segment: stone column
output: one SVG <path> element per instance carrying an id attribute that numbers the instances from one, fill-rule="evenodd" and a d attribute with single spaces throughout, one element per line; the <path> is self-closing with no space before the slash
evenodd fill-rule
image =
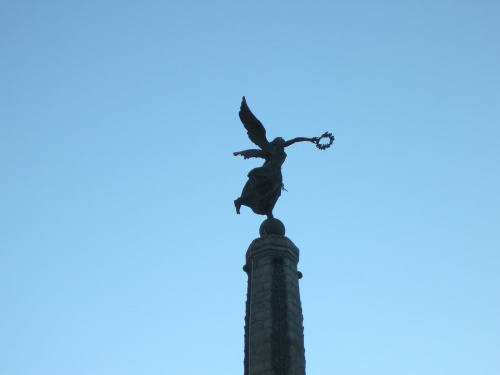
<path id="1" fill-rule="evenodd" d="M 246 263 L 244 269 L 248 275 L 248 283 L 245 324 L 245 348 L 244 375 L 305 375 L 305 364 L 303 326 L 303 319 L 299 291 L 298 279 L 302 276 L 297 270 L 297 264 L 299 260 L 299 250 L 292 241 L 283 235 L 264 235 L 252 242 L 246 254 Z"/>

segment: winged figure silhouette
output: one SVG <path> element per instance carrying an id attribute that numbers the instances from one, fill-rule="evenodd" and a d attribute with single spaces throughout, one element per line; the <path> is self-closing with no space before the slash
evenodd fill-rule
<path id="1" fill-rule="evenodd" d="M 266 215 L 269 219 L 273 218 L 273 210 L 282 190 L 284 190 L 281 168 L 287 156 L 284 149 L 298 142 L 306 142 L 317 143 L 320 138 L 316 137 L 311 138 L 299 137 L 286 141 L 280 137 L 275 138 L 272 142 L 267 141 L 266 130 L 263 125 L 255 116 L 248 107 L 245 97 L 243 97 L 239 113 L 240 119 L 247 131 L 248 136 L 251 141 L 261 149 L 251 149 L 232 153 L 236 156 L 242 156 L 246 159 L 251 158 L 261 158 L 265 160 L 262 166 L 251 170 L 248 174 L 248 180 L 243 189 L 241 196 L 234 201 L 237 214 L 240 214 L 240 209 L 242 205 L 246 206 L 252 209 L 255 214 Z"/>

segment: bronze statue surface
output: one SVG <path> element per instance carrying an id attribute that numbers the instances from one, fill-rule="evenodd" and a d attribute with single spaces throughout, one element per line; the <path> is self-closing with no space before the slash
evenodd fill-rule
<path id="1" fill-rule="evenodd" d="M 241 151 L 232 153 L 236 156 L 242 156 L 246 159 L 251 158 L 262 158 L 265 160 L 262 166 L 251 170 L 248 174 L 248 180 L 243 189 L 241 196 L 234 201 L 237 214 L 240 214 L 240 209 L 242 205 L 246 206 L 252 209 L 255 214 L 266 215 L 269 219 L 273 219 L 273 209 L 284 188 L 281 168 L 287 156 L 284 149 L 298 142 L 308 142 L 315 143 L 317 148 L 324 150 L 332 144 L 334 138 L 330 133 L 326 132 L 320 137 L 307 138 L 305 137 L 299 137 L 286 141 L 282 138 L 278 137 L 269 143 L 266 137 L 266 131 L 263 125 L 253 114 L 247 105 L 245 97 L 243 97 L 239 113 L 240 119 L 247 131 L 249 139 L 260 148 Z M 320 140 L 324 138 L 329 138 L 329 144 L 320 144 Z"/>

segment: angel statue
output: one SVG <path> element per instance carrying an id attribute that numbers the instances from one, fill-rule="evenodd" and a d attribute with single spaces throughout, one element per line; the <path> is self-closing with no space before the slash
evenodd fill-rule
<path id="1" fill-rule="evenodd" d="M 272 142 L 268 142 L 266 135 L 266 131 L 263 125 L 253 114 L 247 105 L 245 97 L 243 97 L 239 113 L 239 116 L 247 132 L 249 139 L 261 149 L 252 149 L 232 153 L 236 156 L 242 156 L 246 159 L 251 158 L 262 158 L 265 160 L 262 166 L 251 170 L 248 174 L 248 180 L 243 189 L 241 196 L 234 201 L 237 214 L 240 214 L 240 209 L 243 204 L 252 209 L 255 214 L 266 215 L 268 219 L 274 219 L 273 214 L 273 209 L 284 188 L 281 170 L 281 168 L 287 156 L 284 149 L 298 142 L 307 142 L 316 143 L 316 147 L 323 150 L 329 147 L 333 142 L 334 138 L 330 133 L 326 132 L 320 137 L 307 138 L 305 137 L 299 137 L 286 141 L 280 137 L 275 138 Z M 320 144 L 320 140 L 324 138 L 329 138 L 330 144 Z"/>

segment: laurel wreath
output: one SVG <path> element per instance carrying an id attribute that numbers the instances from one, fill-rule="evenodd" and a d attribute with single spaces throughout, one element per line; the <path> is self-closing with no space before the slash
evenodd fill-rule
<path id="1" fill-rule="evenodd" d="M 323 135 L 317 139 L 316 143 L 316 147 L 321 150 L 325 150 L 330 147 L 335 139 L 332 133 L 326 132 Z M 329 138 L 329 143 L 325 144 L 320 144 L 320 141 L 325 138 Z"/>

